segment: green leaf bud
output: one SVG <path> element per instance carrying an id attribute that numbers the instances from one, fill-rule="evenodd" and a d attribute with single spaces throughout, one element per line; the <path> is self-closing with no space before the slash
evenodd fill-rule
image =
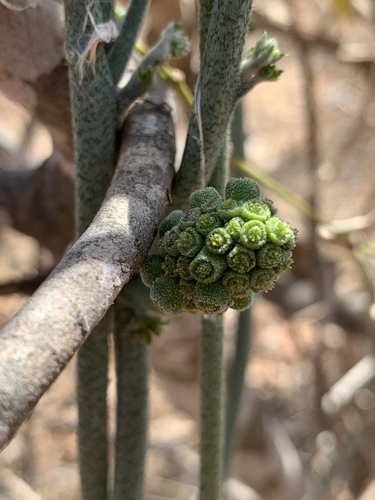
<path id="1" fill-rule="evenodd" d="M 138 75 L 140 79 L 140 80 L 147 81 L 151 82 L 154 74 L 154 69 L 152 65 L 150 65 L 146 67 L 139 67 L 138 70 Z"/>
<path id="2" fill-rule="evenodd" d="M 176 35 L 171 45 L 171 56 L 174 57 L 182 57 L 186 55 L 187 55 L 190 50 L 191 47 L 189 38 L 185 36 L 180 33 L 179 35 Z"/>
<path id="3" fill-rule="evenodd" d="M 250 288 L 250 282 L 248 274 L 241 273 L 229 270 L 225 272 L 221 280 L 223 285 L 230 293 L 232 297 L 238 297 L 242 298 L 247 296 Z"/>
<path id="4" fill-rule="evenodd" d="M 262 291 L 267 292 L 273 288 L 278 275 L 273 269 L 263 269 L 258 267 L 250 271 L 249 275 L 250 281 L 250 287 L 253 292 L 257 293 Z"/>
<path id="5" fill-rule="evenodd" d="M 150 317 L 137 315 L 136 319 L 130 321 L 127 325 L 127 334 L 131 337 L 136 338 L 138 341 L 150 344 L 152 340 L 153 335 L 157 336 L 161 334 L 163 330 L 167 323 L 167 321 L 163 318 Z"/>
<path id="6" fill-rule="evenodd" d="M 241 209 L 242 205 L 238 202 L 235 200 L 231 199 L 227 199 L 222 202 L 217 208 L 217 212 L 220 218 L 225 221 L 228 221 L 236 217 L 241 217 L 242 210 Z"/>
<path id="7" fill-rule="evenodd" d="M 240 236 L 240 243 L 242 244 L 251 250 L 255 250 L 259 248 L 265 244 L 267 240 L 267 236 L 266 227 L 264 223 L 256 220 L 252 220 L 245 223 L 243 226 Z"/>
<path id="8" fill-rule="evenodd" d="M 179 239 L 177 244 L 181 255 L 188 257 L 195 257 L 204 246 L 204 238 L 199 234 L 197 230 L 192 227 L 188 227 L 188 228 L 180 233 Z"/>
<path id="9" fill-rule="evenodd" d="M 238 310 L 240 311 L 245 310 L 251 305 L 253 298 L 253 291 L 249 290 L 247 295 L 246 296 L 242 298 L 236 297 L 232 299 L 230 306 L 233 309 Z"/>
<path id="10" fill-rule="evenodd" d="M 203 213 L 199 218 L 196 223 L 196 229 L 201 235 L 206 236 L 214 229 L 222 226 L 222 222 L 221 220 L 216 214 L 212 213 Z"/>
<path id="11" fill-rule="evenodd" d="M 286 250 L 279 246 L 272 243 L 266 243 L 263 247 L 258 250 L 256 254 L 257 265 L 262 268 L 276 268 L 284 266 L 286 263 L 290 263 L 291 259 L 291 251 Z"/>
<path id="12" fill-rule="evenodd" d="M 146 286 L 151 287 L 156 279 L 163 275 L 163 271 L 162 266 L 164 261 L 163 257 L 154 253 L 153 255 L 149 255 L 145 261 L 140 269 L 140 274 L 143 282 Z"/>
<path id="13" fill-rule="evenodd" d="M 237 243 L 234 247 L 226 257 L 227 263 L 230 268 L 235 271 L 243 273 L 247 273 L 256 266 L 256 259 L 255 252 Z"/>
<path id="14" fill-rule="evenodd" d="M 185 300 L 189 302 L 193 302 L 195 294 L 195 290 L 196 282 L 194 281 L 188 281 L 181 279 L 179 282 L 180 291 Z"/>
<path id="15" fill-rule="evenodd" d="M 217 228 L 212 231 L 207 235 L 206 240 L 206 246 L 209 251 L 215 254 L 223 255 L 232 248 L 234 243 L 232 238 L 228 232 L 223 228 Z"/>
<path id="16" fill-rule="evenodd" d="M 160 252 L 164 255 L 179 256 L 180 252 L 178 246 L 178 242 L 180 234 L 180 231 L 176 225 L 171 230 L 167 231 L 161 240 L 160 239 L 159 248 Z"/>
<path id="17" fill-rule="evenodd" d="M 167 314 L 174 314 L 184 311 L 186 302 L 180 291 L 178 280 L 172 278 L 168 276 L 162 276 L 156 279 L 150 290 L 150 296 L 152 300 L 158 307 L 161 311 Z"/>
<path id="18" fill-rule="evenodd" d="M 295 244 L 295 234 L 293 230 L 290 225 L 286 222 L 276 217 L 272 217 L 265 223 L 267 232 L 268 240 L 277 245 L 281 246 Z"/>
<path id="19" fill-rule="evenodd" d="M 189 269 L 191 274 L 198 282 L 205 283 L 212 283 L 218 280 L 224 272 L 227 267 L 226 260 L 224 256 L 212 254 L 204 247 L 201 251 L 190 264 Z"/>
<path id="20" fill-rule="evenodd" d="M 194 279 L 191 274 L 189 268 L 190 264 L 193 260 L 194 259 L 183 256 L 180 256 L 177 260 L 176 269 L 180 277 L 184 280 L 192 280 Z"/>
<path id="21" fill-rule="evenodd" d="M 166 255 L 164 259 L 164 261 L 162 265 L 162 268 L 166 275 L 167 275 L 173 278 L 179 278 L 179 275 L 176 268 L 177 266 L 177 257 L 169 256 L 171 255 Z"/>
<path id="22" fill-rule="evenodd" d="M 189 210 L 180 221 L 179 224 L 179 229 L 184 230 L 190 227 L 191 227 L 195 228 L 197 220 L 198 220 L 202 213 L 200 209 L 199 208 L 195 208 Z"/>
<path id="23" fill-rule="evenodd" d="M 238 241 L 240 236 L 241 229 L 244 224 L 244 220 L 240 217 L 233 217 L 224 227 L 224 229 L 229 233 L 233 240 L 234 241 Z"/>
<path id="24" fill-rule="evenodd" d="M 261 200 L 251 200 L 246 202 L 242 205 L 241 214 L 242 212 L 242 217 L 245 221 L 254 220 L 258 220 L 263 222 L 267 220 L 271 217 L 271 212 L 267 204 Z"/>
<path id="25" fill-rule="evenodd" d="M 191 208 L 199 208 L 204 205 L 208 203 L 222 199 L 220 195 L 216 189 L 212 187 L 206 187 L 206 188 L 193 192 L 190 197 L 190 204 Z"/>
<path id="26" fill-rule="evenodd" d="M 254 180 L 249 178 L 233 178 L 228 180 L 225 191 L 225 199 L 232 199 L 241 202 L 247 201 L 253 199 L 260 197 L 260 191 L 258 183 Z"/>
<path id="27" fill-rule="evenodd" d="M 177 226 L 181 219 L 185 214 L 183 211 L 179 210 L 175 210 L 168 214 L 161 224 L 159 231 L 159 233 L 161 237 L 165 235 L 165 233 L 174 227 Z"/>
<path id="28" fill-rule="evenodd" d="M 194 302 L 198 309 L 202 311 L 206 314 L 221 314 L 226 311 L 231 300 L 230 294 L 224 286 L 219 282 L 209 284 L 201 283 L 196 283 Z"/>

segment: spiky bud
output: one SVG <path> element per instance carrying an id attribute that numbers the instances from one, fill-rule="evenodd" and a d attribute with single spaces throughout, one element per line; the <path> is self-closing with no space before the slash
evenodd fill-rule
<path id="1" fill-rule="evenodd" d="M 260 221 L 253 220 L 245 223 L 242 229 L 240 237 L 240 243 L 249 249 L 254 250 L 258 249 L 266 243 L 267 239 L 267 235 L 266 228 L 264 223 Z"/>
<path id="2" fill-rule="evenodd" d="M 244 224 L 244 220 L 240 217 L 234 217 L 226 224 L 225 224 L 224 228 L 232 238 L 234 242 L 235 241 L 238 241 L 240 237 L 241 231 Z"/>
<path id="3" fill-rule="evenodd" d="M 211 203 L 218 200 L 222 199 L 220 195 L 216 189 L 212 187 L 206 187 L 206 188 L 193 192 L 190 197 L 190 205 L 192 209 L 199 208 L 208 203 Z"/>
<path id="4" fill-rule="evenodd" d="M 159 246 L 160 251 L 164 255 L 179 256 L 180 252 L 178 246 L 178 242 L 180 234 L 180 231 L 176 225 L 171 230 L 167 231 L 161 240 Z"/>
<path id="5" fill-rule="evenodd" d="M 244 202 L 250 200 L 260 197 L 260 191 L 258 183 L 255 180 L 247 178 L 233 178 L 228 180 L 225 191 L 225 199 L 232 199 L 240 202 Z"/>
<path id="6" fill-rule="evenodd" d="M 269 219 L 271 215 L 271 212 L 268 206 L 264 201 L 260 200 L 251 200 L 243 203 L 241 211 L 242 218 L 246 221 L 254 220 L 258 220 L 263 222 Z"/>
<path id="7" fill-rule="evenodd" d="M 213 230 L 222 226 L 222 222 L 220 218 L 214 213 L 203 213 L 198 219 L 196 223 L 196 229 L 201 235 L 206 236 Z"/>
<path id="8" fill-rule="evenodd" d="M 246 297 L 248 293 L 250 286 L 250 282 L 248 274 L 244 273 L 237 272 L 229 270 L 225 272 L 222 278 L 222 283 L 227 290 L 229 291 L 231 296 L 235 298 L 239 297 L 240 298 Z"/>
<path id="9" fill-rule="evenodd" d="M 204 239 L 194 227 L 188 227 L 187 229 L 181 232 L 177 244 L 177 246 L 180 252 L 180 254 L 186 257 L 195 257 L 199 252 L 202 248 L 204 244 Z"/>
<path id="10" fill-rule="evenodd" d="M 185 307 L 186 302 L 183 297 L 180 290 L 178 281 L 168 276 L 164 275 L 155 280 L 150 290 L 150 297 L 156 304 L 161 311 L 167 314 L 175 314 L 183 311 Z"/>
<path id="11" fill-rule="evenodd" d="M 268 239 L 273 243 L 280 246 L 294 244 L 295 242 L 295 234 L 293 230 L 290 225 L 286 222 L 276 217 L 272 217 L 266 221 L 266 227 Z"/>
<path id="12" fill-rule="evenodd" d="M 250 289 L 245 297 L 240 298 L 238 297 L 234 297 L 231 302 L 230 307 L 233 309 L 240 311 L 247 309 L 251 304 L 253 299 L 253 293 Z"/>
<path id="13" fill-rule="evenodd" d="M 277 272 L 272 269 L 254 268 L 256 269 L 251 270 L 249 274 L 250 284 L 250 288 L 253 292 L 257 293 L 262 291 L 267 292 L 271 290 L 274 286 L 276 280 L 278 276 Z"/>
<path id="14" fill-rule="evenodd" d="M 201 283 L 197 283 L 195 290 L 194 302 L 200 310 L 207 314 L 220 314 L 226 311 L 230 303 L 231 299 L 230 294 L 220 281 L 211 284 Z"/>
<path id="15" fill-rule="evenodd" d="M 224 201 L 214 188 L 206 188 L 191 194 L 191 208 L 185 215 L 180 211 L 172 212 L 162 224 L 159 248 L 161 255 L 148 257 L 141 271 L 145 283 L 151 286 L 151 297 L 162 311 L 169 314 L 183 311 L 194 312 L 200 310 L 207 314 L 222 314 L 229 307 L 239 310 L 243 310 L 250 305 L 253 292 L 268 291 L 273 287 L 279 273 L 289 268 L 292 262 L 291 251 L 296 243 L 297 231 L 275 216 L 276 210 L 271 201 L 260 197 L 259 187 L 255 181 L 248 179 L 233 179 L 228 182 Z"/>
<path id="16" fill-rule="evenodd" d="M 183 256 L 181 256 L 177 258 L 176 269 L 181 279 L 186 280 L 192 280 L 194 279 L 191 274 L 189 268 L 190 265 L 193 260 L 194 259 Z"/>
<path id="17" fill-rule="evenodd" d="M 229 233 L 223 228 L 217 228 L 212 231 L 207 235 L 206 240 L 206 246 L 209 251 L 215 254 L 222 255 L 232 248 L 234 244 L 233 240 Z"/>
<path id="18" fill-rule="evenodd" d="M 262 268 L 278 268 L 279 266 L 283 266 L 291 261 L 291 251 L 286 250 L 279 246 L 272 243 L 266 243 L 263 247 L 258 250 L 256 259 L 257 261 L 257 265 Z"/>
<path id="19" fill-rule="evenodd" d="M 221 276 L 227 267 L 226 260 L 224 256 L 218 255 L 213 254 L 204 247 L 191 263 L 189 267 L 190 272 L 193 277 L 197 282 L 206 283 L 212 283 L 218 280 Z"/>
<path id="20" fill-rule="evenodd" d="M 163 275 L 163 269 L 162 267 L 164 262 L 163 256 L 155 254 L 148 256 L 148 257 L 141 268 L 140 272 L 141 276 L 143 282 L 146 286 L 151 287 L 156 279 Z"/>
<path id="21" fill-rule="evenodd" d="M 256 256 L 254 251 L 250 250 L 242 245 L 236 244 L 226 257 L 228 266 L 233 270 L 239 272 L 243 273 L 247 273 L 256 266 Z"/>
<path id="22" fill-rule="evenodd" d="M 163 221 L 160 227 L 159 232 L 160 236 L 163 237 L 167 231 L 168 231 L 174 227 L 180 222 L 181 218 L 185 215 L 183 211 L 179 210 L 175 210 L 175 211 L 170 212 Z"/>

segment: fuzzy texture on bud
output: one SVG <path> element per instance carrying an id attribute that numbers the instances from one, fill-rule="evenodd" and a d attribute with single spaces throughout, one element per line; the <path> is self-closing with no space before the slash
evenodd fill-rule
<path id="1" fill-rule="evenodd" d="M 211 284 L 197 283 L 195 290 L 195 294 L 194 301 L 198 308 L 206 314 L 220 314 L 226 311 L 229 306 L 231 299 L 230 293 L 228 291 L 219 281 Z"/>
<path id="2" fill-rule="evenodd" d="M 155 254 L 148 256 L 145 262 L 141 268 L 141 277 L 143 282 L 149 287 L 151 287 L 156 279 L 163 275 L 163 266 L 164 260 L 162 256 Z"/>
<path id="3" fill-rule="evenodd" d="M 214 188 L 210 187 L 194 192 L 190 199 L 191 208 L 188 212 L 174 211 L 161 224 L 159 249 L 161 255 L 152 255 L 147 258 L 141 270 L 141 275 L 145 284 L 151 288 L 151 298 L 161 311 L 169 315 L 184 311 L 193 312 L 201 311 L 207 314 L 222 314 L 230 307 L 237 310 L 243 310 L 250 306 L 254 293 L 271 290 L 279 274 L 289 268 L 292 263 L 292 249 L 296 246 L 297 232 L 287 223 L 275 216 L 276 210 L 272 201 L 261 197 L 258 184 L 254 180 L 238 178 L 229 180 L 226 187 L 224 200 Z"/>
<path id="4" fill-rule="evenodd" d="M 240 237 L 240 243 L 246 247 L 251 250 L 255 250 L 260 248 L 266 243 L 267 239 L 267 235 L 266 228 L 265 224 L 260 221 L 253 220 L 245 223 L 242 229 Z"/>
<path id="5" fill-rule="evenodd" d="M 295 239 L 294 231 L 288 223 L 276 217 L 273 217 L 266 221 L 266 227 L 268 239 L 273 243 L 281 246 L 286 244 Z"/>
<path id="6" fill-rule="evenodd" d="M 252 201 L 245 202 L 242 206 L 241 214 L 242 212 L 242 218 L 246 221 L 254 220 L 258 220 L 264 222 L 270 218 L 271 212 L 267 204 L 262 201 L 256 200 L 250 200 Z"/>
<path id="7" fill-rule="evenodd" d="M 161 311 L 167 314 L 175 314 L 183 311 L 186 303 L 181 293 L 178 281 L 168 276 L 164 275 L 156 279 L 150 290 L 150 296 Z"/>
<path id="8" fill-rule="evenodd" d="M 238 241 L 240 237 L 241 231 L 244 224 L 244 220 L 240 217 L 234 217 L 226 224 L 225 224 L 224 228 L 231 237 L 232 237 L 233 241 Z"/>
<path id="9" fill-rule="evenodd" d="M 245 202 L 249 200 L 256 199 L 260 197 L 260 191 L 258 183 L 255 180 L 247 178 L 234 178 L 228 180 L 225 191 L 225 199 L 232 199 L 241 202 Z"/>
<path id="10" fill-rule="evenodd" d="M 188 227 L 186 230 L 182 231 L 179 237 L 177 244 L 180 254 L 186 257 L 195 257 L 203 247 L 204 243 L 204 239 L 198 231 L 192 227 Z"/>
<path id="11" fill-rule="evenodd" d="M 222 222 L 218 215 L 214 213 L 203 213 L 198 219 L 196 223 L 196 229 L 201 235 L 206 236 L 213 230 L 222 226 Z"/>
<path id="12" fill-rule="evenodd" d="M 222 255 L 232 248 L 234 243 L 229 233 L 223 228 L 217 228 L 212 231 L 207 235 L 206 242 L 206 246 L 211 253 Z"/>
<path id="13" fill-rule="evenodd" d="M 208 249 L 204 248 L 201 251 L 192 262 L 189 267 L 190 272 L 193 277 L 197 282 L 206 283 L 212 283 L 218 280 L 221 276 L 227 267 L 226 260 L 224 256 L 212 254 Z"/>
<path id="14" fill-rule="evenodd" d="M 242 245 L 236 244 L 226 257 L 229 268 L 235 271 L 242 273 L 247 273 L 256 266 L 256 257 L 255 252 L 248 249 Z"/>
<path id="15" fill-rule="evenodd" d="M 237 297 L 233 298 L 230 307 L 233 309 L 240 311 L 245 310 L 251 305 L 253 298 L 253 292 L 250 290 L 246 296 L 241 298 Z"/>
<path id="16" fill-rule="evenodd" d="M 171 230 L 174 227 L 178 224 L 184 215 L 185 215 L 183 211 L 179 210 L 175 210 L 170 213 L 163 221 L 160 227 L 159 232 L 160 236 L 163 237 L 167 231 Z"/>
<path id="17" fill-rule="evenodd" d="M 290 262 L 291 258 L 291 251 L 286 250 L 279 246 L 272 243 L 266 243 L 257 253 L 256 261 L 258 266 L 262 268 L 276 268 Z"/>
<path id="18" fill-rule="evenodd" d="M 220 195 L 216 189 L 212 187 L 206 187 L 206 188 L 193 192 L 190 197 L 190 205 L 192 209 L 196 208 L 200 208 L 206 204 L 210 204 L 216 201 L 221 201 L 222 199 Z"/>

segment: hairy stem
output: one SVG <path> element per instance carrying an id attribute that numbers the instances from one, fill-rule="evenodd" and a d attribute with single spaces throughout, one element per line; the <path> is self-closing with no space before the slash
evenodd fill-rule
<path id="1" fill-rule="evenodd" d="M 77 389 L 78 409 L 78 430 L 79 464 L 81 479 L 82 498 L 88 500 L 105 499 L 107 494 L 107 474 L 108 468 L 107 445 L 107 402 L 106 398 L 108 375 L 108 334 L 112 326 L 112 310 L 110 309 L 102 320 L 93 330 L 91 334 L 79 352 L 78 361 L 78 385 Z"/>
<path id="2" fill-rule="evenodd" d="M 82 1 L 66 0 L 66 48 L 69 68 L 76 169 L 76 225 L 78 236 L 85 231 L 99 209 L 110 183 L 113 170 L 116 117 L 116 91 L 108 64 L 103 43 L 93 48 L 95 54 L 86 61 L 82 59 L 95 27 L 89 24 L 103 22 L 103 14 L 110 15 L 108 5 L 103 9 L 103 2 L 87 0 Z M 109 311 L 106 316 L 93 331 L 89 341 L 82 346 L 79 352 L 78 361 L 79 458 L 81 478 L 82 496 L 84 500 L 101 500 L 106 498 L 108 461 L 107 454 L 107 412 L 106 405 L 107 383 L 107 337 L 109 330 L 111 316 Z"/>
<path id="3" fill-rule="evenodd" d="M 132 0 L 122 24 L 119 35 L 113 46 L 109 55 L 109 63 L 114 83 L 117 84 L 120 80 L 129 61 L 143 20 L 149 6 L 150 0 Z"/>
<path id="4" fill-rule="evenodd" d="M 176 204 L 183 208 L 187 203 L 190 192 L 199 188 L 200 182 L 201 161 L 204 160 L 205 178 L 207 182 L 212 175 L 225 138 L 228 125 L 237 99 L 236 92 L 240 76 L 240 66 L 243 48 L 248 27 L 252 0 L 217 0 L 212 7 L 211 19 L 207 33 L 204 52 L 201 62 L 201 69 L 196 92 L 195 108 L 191 117 L 186 145 L 180 170 L 176 178 L 174 189 Z M 201 29 L 207 29 L 205 21 Z M 204 149 L 204 159 L 200 152 Z"/>
<path id="5" fill-rule="evenodd" d="M 244 384 L 245 373 L 250 349 L 251 315 L 251 308 L 240 312 L 238 325 L 236 335 L 235 357 L 229 374 L 228 385 L 226 423 L 225 441 L 224 462 L 225 475 L 227 475 L 229 470 L 231 456 L 234 444 L 236 431 L 236 427 Z"/>
<path id="6" fill-rule="evenodd" d="M 228 376 L 227 393 L 226 427 L 225 434 L 224 463 L 224 474 L 228 477 L 231 456 L 233 451 L 236 434 L 238 416 L 240 408 L 244 385 L 245 373 L 250 350 L 251 318 L 251 309 L 249 308 L 239 313 L 239 321 L 237 326 L 236 335 L 235 357 Z M 245 159 L 244 143 L 246 138 L 243 125 L 243 110 L 242 105 L 240 102 L 234 111 L 231 132 L 233 147 L 233 153 L 237 158 Z"/>
<path id="7" fill-rule="evenodd" d="M 221 316 L 204 316 L 202 320 L 202 338 L 201 342 L 202 354 L 201 391 L 201 437 L 200 452 L 201 456 L 200 479 L 200 500 L 220 500 L 222 496 L 223 443 L 223 402 L 224 398 L 223 375 L 223 321 Z"/>
<path id="8" fill-rule="evenodd" d="M 148 398 L 148 346 L 134 337 L 129 336 L 127 326 L 133 315 L 131 311 L 116 304 L 115 323 L 115 342 L 118 402 L 117 409 L 116 457 L 115 472 L 114 500 L 120 500 L 127 498 L 134 500 L 143 500 L 144 474 L 147 434 Z"/>
<path id="9" fill-rule="evenodd" d="M 204 52 L 206 43 L 207 34 L 209 27 L 211 16 L 214 3 L 215 0 L 200 0 L 199 7 L 199 35 L 200 57 L 202 60 Z"/>

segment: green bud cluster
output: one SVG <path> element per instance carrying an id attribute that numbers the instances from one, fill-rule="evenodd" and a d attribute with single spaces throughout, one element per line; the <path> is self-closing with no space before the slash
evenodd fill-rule
<path id="1" fill-rule="evenodd" d="M 221 314 L 229 308 L 240 310 L 248 308 L 251 304 L 253 293 L 271 291 L 280 273 L 292 265 L 292 251 L 296 244 L 297 232 L 286 222 L 275 216 L 276 210 L 271 200 L 261 197 L 258 184 L 253 179 L 237 178 L 228 181 L 223 199 L 212 186 L 196 191 L 190 197 L 190 210 L 186 213 L 177 210 L 169 214 L 161 224 L 160 231 L 159 254 L 149 255 L 141 269 L 141 276 L 144 282 L 150 289 L 150 296 L 162 312 L 169 314 L 202 311 L 207 314 Z"/>

